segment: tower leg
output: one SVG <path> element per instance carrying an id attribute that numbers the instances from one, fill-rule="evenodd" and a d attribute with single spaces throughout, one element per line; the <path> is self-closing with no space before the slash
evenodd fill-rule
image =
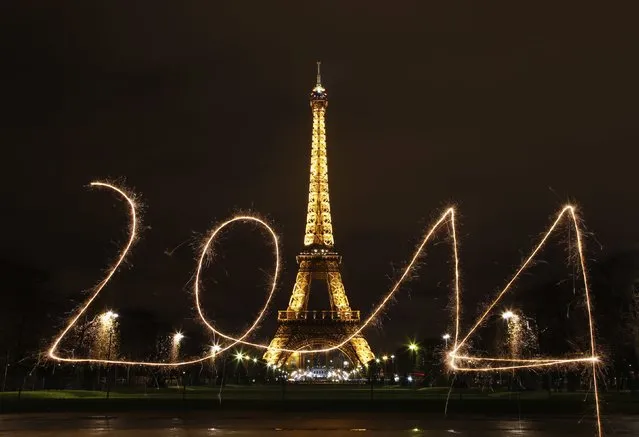
<path id="1" fill-rule="evenodd" d="M 277 348 L 294 350 L 315 349 L 330 347 L 338 344 L 352 332 L 352 327 L 342 325 L 338 326 L 332 325 L 319 330 L 317 326 L 280 324 L 273 339 L 263 357 L 266 362 L 272 365 L 283 364 L 290 358 L 291 353 L 273 350 Z M 358 334 L 339 350 L 355 364 L 368 365 L 375 357 L 367 341 L 363 336 Z M 300 354 L 300 361 L 304 355 Z"/>
<path id="2" fill-rule="evenodd" d="M 353 349 L 359 361 L 363 365 L 368 365 L 370 361 L 374 360 L 375 357 L 366 339 L 362 336 L 358 334 L 350 340 L 350 345 Z"/>
<path id="3" fill-rule="evenodd" d="M 276 333 L 269 345 L 269 349 L 264 353 L 263 358 L 268 364 L 275 365 L 280 363 L 285 353 L 274 349 L 290 348 L 288 346 L 291 335 L 290 336 L 290 331 L 286 325 L 280 325 L 277 329 Z"/>

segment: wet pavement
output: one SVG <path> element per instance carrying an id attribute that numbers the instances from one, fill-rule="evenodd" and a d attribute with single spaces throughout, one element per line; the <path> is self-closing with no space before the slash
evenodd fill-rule
<path id="1" fill-rule="evenodd" d="M 539 437 L 596 436 L 595 424 L 591 418 L 570 417 L 550 418 L 543 417 L 502 419 L 475 417 L 446 418 L 434 415 L 406 414 L 314 414 L 310 412 L 302 414 L 289 414 L 239 413 L 233 414 L 207 413 L 187 414 L 179 417 L 163 413 L 131 413 L 104 415 L 66 414 L 25 414 L 0 416 L 0 436 L 32 437 L 39 436 L 66 436 L 77 437 L 100 436 L 129 437 L 188 437 L 221 436 L 336 437 L 360 435 L 375 437 L 405 436 L 452 437 L 510 437 L 514 436 Z M 617 416 L 604 418 L 605 436 L 639 436 L 639 416 Z"/>

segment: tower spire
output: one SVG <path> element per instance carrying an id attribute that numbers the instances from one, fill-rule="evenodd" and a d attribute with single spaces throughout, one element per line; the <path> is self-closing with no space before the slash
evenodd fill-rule
<path id="1" fill-rule="evenodd" d="M 328 102 L 326 90 L 321 85 L 320 62 L 317 61 L 317 83 L 310 94 L 310 105 L 312 109 L 313 122 L 312 129 L 310 179 L 304 246 L 322 246 L 330 249 L 334 244 L 329 197 L 325 115 Z"/>

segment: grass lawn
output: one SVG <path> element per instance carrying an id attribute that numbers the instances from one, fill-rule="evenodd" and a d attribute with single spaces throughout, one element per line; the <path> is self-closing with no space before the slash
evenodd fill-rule
<path id="1" fill-rule="evenodd" d="M 135 390 L 118 387 L 111 391 L 108 400 L 104 391 L 70 390 L 29 391 L 0 393 L 0 413 L 54 411 L 73 411 L 194 410 L 230 409 L 234 410 L 337 411 L 442 412 L 448 393 L 448 388 L 442 387 L 416 389 L 399 387 L 374 387 L 372 397 L 370 386 L 328 385 L 291 385 L 285 386 L 225 386 L 220 395 L 220 387 L 196 387 Z M 476 390 L 456 390 L 451 393 L 448 412 L 487 414 L 511 413 L 516 411 L 545 414 L 587 414 L 594 409 L 592 395 L 582 392 L 550 394 L 546 391 L 512 392 L 483 392 Z M 602 394 L 602 408 L 610 413 L 639 414 L 639 394 L 615 393 Z"/>

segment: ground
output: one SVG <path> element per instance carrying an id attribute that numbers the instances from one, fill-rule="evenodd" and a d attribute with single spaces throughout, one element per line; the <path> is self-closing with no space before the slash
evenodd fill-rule
<path id="1" fill-rule="evenodd" d="M 219 387 L 197 387 L 137 390 L 133 391 L 120 388 L 111 391 L 107 400 L 105 391 L 62 390 L 11 392 L 0 393 L 0 412 L 73 411 L 143 411 L 176 409 L 199 410 L 223 409 L 228 410 L 269 410 L 377 411 L 406 411 L 443 412 L 448 394 L 448 388 L 426 388 L 376 387 L 371 391 L 370 386 L 329 385 L 239 386 L 227 385 L 221 391 Z M 484 392 L 473 390 L 456 390 L 451 393 L 448 405 L 449 414 L 462 413 L 497 414 L 521 411 L 525 413 L 582 414 L 587 415 L 594 412 L 593 394 L 584 392 L 558 393 L 545 391 L 513 392 Z M 639 395 L 628 392 L 610 392 L 602 394 L 602 410 L 606 413 L 639 414 Z"/>

